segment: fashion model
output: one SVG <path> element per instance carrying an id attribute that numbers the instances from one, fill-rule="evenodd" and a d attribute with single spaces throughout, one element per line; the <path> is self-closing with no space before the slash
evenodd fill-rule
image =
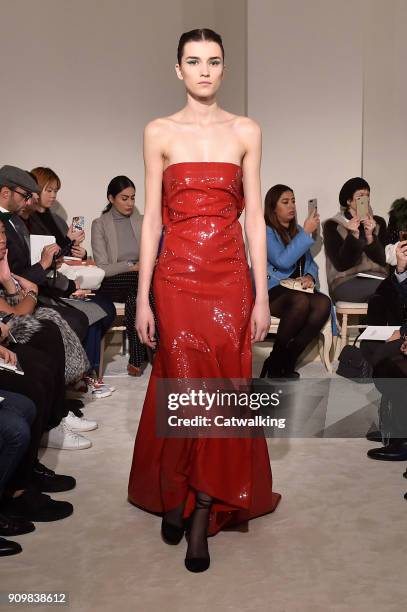
<path id="1" fill-rule="evenodd" d="M 160 343 L 154 363 L 136 439 L 129 485 L 129 500 L 143 509 L 162 514 L 161 535 L 167 544 L 178 544 L 186 531 L 188 545 L 184 566 L 192 572 L 206 571 L 210 563 L 207 536 L 216 534 L 220 529 L 274 511 L 281 497 L 272 491 L 272 477 L 265 438 L 161 438 L 156 435 L 156 412 L 167 408 L 156 403 L 156 386 L 160 379 L 252 378 L 252 343 L 263 340 L 269 328 L 270 320 L 266 273 L 266 234 L 261 202 L 260 181 L 261 135 L 259 127 L 250 119 L 231 114 L 217 106 L 216 95 L 224 76 L 224 51 L 221 37 L 209 29 L 185 32 L 179 40 L 176 74 L 186 87 L 187 102 L 184 108 L 173 115 L 152 121 L 145 129 L 144 151 L 146 172 L 146 201 L 142 231 L 136 325 L 141 340 L 148 346 L 155 347 L 154 317 L 149 304 L 148 294 L 152 275 L 157 317 L 160 328 Z M 245 226 L 256 289 L 255 300 L 239 220 L 245 204 L 246 208 Z M 154 268 L 162 225 L 166 228 L 158 262 Z"/>

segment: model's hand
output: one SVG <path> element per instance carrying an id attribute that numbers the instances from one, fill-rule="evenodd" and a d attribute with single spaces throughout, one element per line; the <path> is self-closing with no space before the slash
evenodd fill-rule
<path id="1" fill-rule="evenodd" d="M 0 357 L 5 360 L 3 361 L 12 365 L 16 365 L 17 361 L 17 357 L 15 353 L 2 346 L 0 346 Z"/>
<path id="2" fill-rule="evenodd" d="M 135 325 L 138 336 L 141 342 L 151 348 L 155 348 L 157 343 L 155 337 L 155 325 L 153 313 L 149 304 L 147 303 L 141 304 L 137 303 L 136 310 L 136 318 Z"/>
<path id="3" fill-rule="evenodd" d="M 358 239 L 360 234 L 359 233 L 359 229 L 361 221 L 356 215 L 355 217 L 348 221 L 347 228 L 353 235 L 354 237 Z"/>
<path id="4" fill-rule="evenodd" d="M 303 289 L 314 288 L 315 284 L 313 277 L 308 274 L 305 275 L 296 279 L 297 280 L 301 282 L 301 285 Z"/>
<path id="5" fill-rule="evenodd" d="M 44 247 L 41 254 L 40 265 L 46 270 L 51 267 L 53 261 L 54 255 L 58 254 L 61 248 L 55 243 Z"/>
<path id="6" fill-rule="evenodd" d="M 22 277 L 15 274 L 13 274 L 13 276 L 18 282 L 21 288 L 24 292 L 32 291 L 36 294 L 38 295 L 38 286 L 34 283 Z"/>
<path id="7" fill-rule="evenodd" d="M 260 302 L 256 301 L 251 315 L 251 341 L 256 342 L 263 341 L 267 334 L 269 330 L 270 326 L 270 312 L 268 299 Z"/>
<path id="8" fill-rule="evenodd" d="M 398 243 L 396 249 L 397 268 L 397 273 L 401 274 L 402 273 L 407 269 L 407 241 L 403 241 Z"/>
<path id="9" fill-rule="evenodd" d="M 385 341 L 387 342 L 391 342 L 397 340 L 399 340 L 401 336 L 399 330 L 397 330 L 392 333 L 392 335 Z"/>
<path id="10" fill-rule="evenodd" d="M 304 228 L 305 233 L 312 234 L 317 230 L 320 224 L 320 218 L 318 213 L 316 209 L 313 209 L 309 216 L 307 218 L 304 223 L 303 230 Z"/>

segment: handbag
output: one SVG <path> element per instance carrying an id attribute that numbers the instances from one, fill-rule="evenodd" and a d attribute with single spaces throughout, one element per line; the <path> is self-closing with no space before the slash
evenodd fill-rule
<path id="1" fill-rule="evenodd" d="M 347 345 L 342 350 L 339 356 L 339 364 L 336 372 L 337 374 L 346 378 L 354 380 L 359 383 L 365 384 L 372 382 L 373 367 L 365 358 L 361 350 L 354 345 Z M 354 344 L 356 343 L 357 339 L 356 337 Z"/>

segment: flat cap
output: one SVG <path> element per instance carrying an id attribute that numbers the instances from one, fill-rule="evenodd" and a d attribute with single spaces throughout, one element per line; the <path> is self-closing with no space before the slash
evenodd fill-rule
<path id="1" fill-rule="evenodd" d="M 26 171 L 17 167 L 9 165 L 5 165 L 0 168 L 0 187 L 6 186 L 12 189 L 19 187 L 31 193 L 41 193 L 41 188 L 30 174 Z"/>

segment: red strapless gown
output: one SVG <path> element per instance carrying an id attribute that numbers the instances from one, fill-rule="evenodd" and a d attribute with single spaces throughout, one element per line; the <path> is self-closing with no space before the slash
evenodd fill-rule
<path id="1" fill-rule="evenodd" d="M 156 438 L 156 419 L 155 382 L 159 378 L 252 378 L 252 356 L 250 336 L 250 317 L 253 305 L 253 294 L 239 217 L 244 207 L 241 167 L 231 163 L 209 162 L 186 162 L 171 165 L 165 170 L 163 178 L 163 222 L 166 228 L 163 246 L 154 275 L 153 286 L 160 333 L 160 341 L 147 391 L 136 439 L 129 483 L 129 501 L 149 511 L 161 513 L 177 507 L 185 501 L 185 517 L 194 510 L 195 491 L 202 491 L 214 498 L 208 531 L 213 536 L 222 526 L 241 522 L 273 511 L 280 500 L 280 494 L 272 492 L 272 477 L 265 438 Z"/>

